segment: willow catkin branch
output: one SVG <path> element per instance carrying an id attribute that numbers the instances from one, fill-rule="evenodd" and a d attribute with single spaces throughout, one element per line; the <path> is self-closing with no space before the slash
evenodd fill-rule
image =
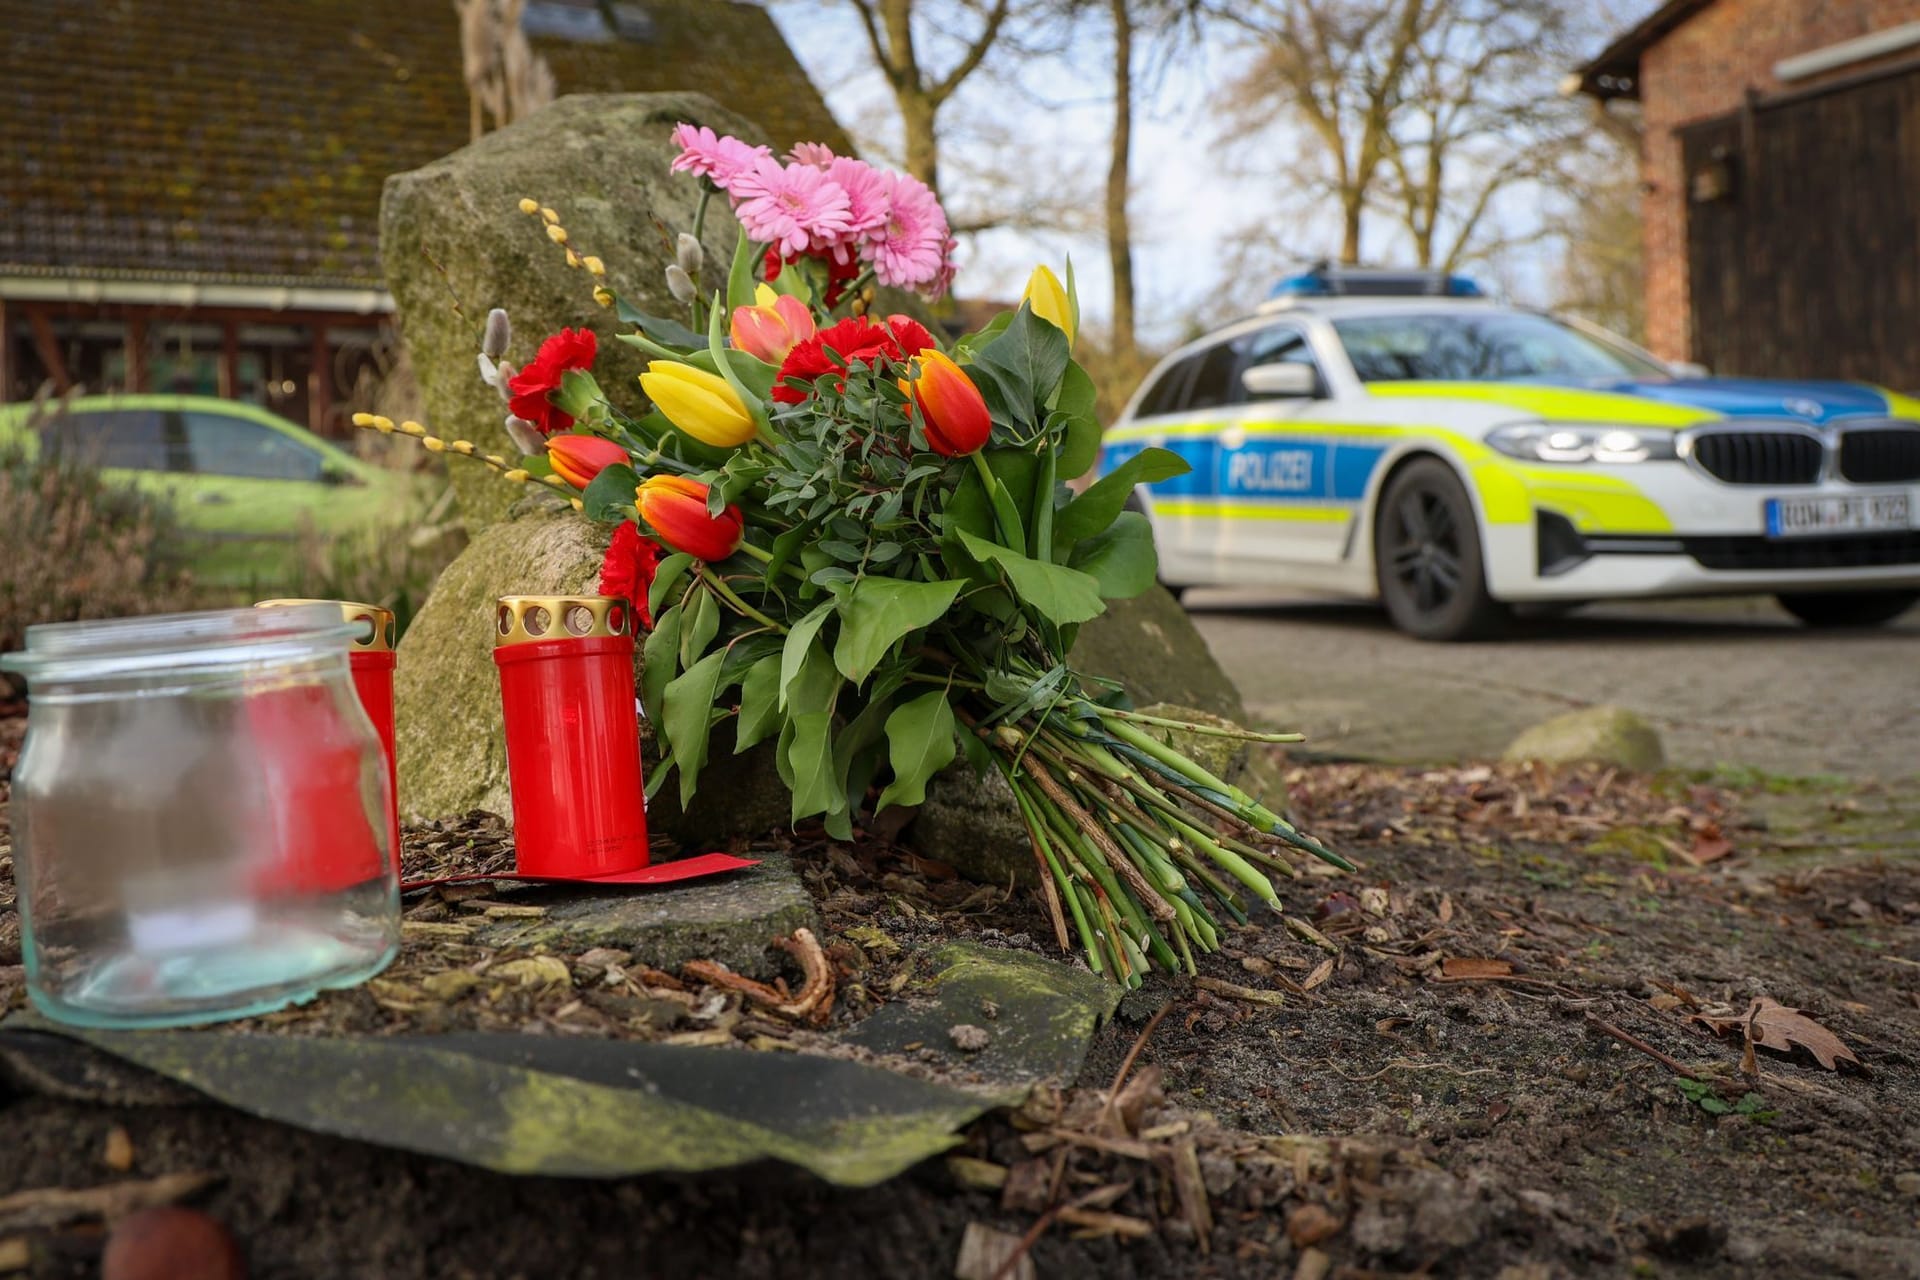
<path id="1" fill-rule="evenodd" d="M 1140 900 L 1140 904 L 1157 920 L 1168 921 L 1176 918 L 1172 908 L 1118 847 L 1100 823 L 1082 808 L 1039 760 L 1029 756 L 1023 767 L 1061 811 L 1073 820 Z"/>

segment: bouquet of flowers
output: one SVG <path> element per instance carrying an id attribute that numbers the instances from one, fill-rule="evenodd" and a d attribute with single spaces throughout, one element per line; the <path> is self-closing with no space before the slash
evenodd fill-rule
<path id="1" fill-rule="evenodd" d="M 1005 778 L 1024 818 L 1046 905 L 1062 950 L 1077 937 L 1091 967 L 1133 985 L 1150 966 L 1193 969 L 1193 953 L 1216 947 L 1222 914 L 1243 922 L 1254 902 L 1279 905 L 1271 874 L 1293 875 L 1296 850 L 1347 865 L 1250 796 L 1168 744 L 1180 732 L 1288 742 L 1292 738 L 1164 719 L 1133 710 L 1123 689 L 1075 672 L 1068 661 L 1079 625 L 1156 582 L 1150 525 L 1125 505 L 1133 487 L 1185 472 L 1176 454 L 1148 448 L 1077 493 L 1067 484 L 1092 469 L 1098 448 L 1094 382 L 1071 357 L 1079 310 L 1071 275 L 1036 269 L 1018 309 L 947 345 L 908 315 L 875 316 L 876 284 L 938 296 L 951 282 L 953 241 L 938 201 L 922 183 L 807 143 L 785 157 L 683 123 L 673 168 L 701 184 L 698 212 L 665 274 L 686 318 L 646 315 L 609 291 L 604 264 L 570 239 L 557 211 L 521 201 L 630 331 L 619 336 L 649 356 L 642 406 L 597 384 L 593 332 L 563 328 L 521 369 L 504 363 L 511 335 L 503 311 L 488 316 L 479 369 L 509 402 L 508 431 L 528 455 L 514 461 L 373 417 L 362 424 L 422 436 L 427 447 L 477 457 L 514 479 L 559 489 L 588 520 L 617 523 L 600 582 L 601 594 L 627 597 L 647 627 L 641 694 L 661 747 L 649 794 L 676 776 L 683 802 L 699 787 L 719 725 L 731 720 L 735 753 L 772 739 L 796 822 L 817 817 L 836 838 L 850 838 L 857 813 L 922 803 L 929 780 L 960 756 Z M 725 196 L 742 228 L 732 263 L 709 279 L 699 228 L 714 195 Z"/>

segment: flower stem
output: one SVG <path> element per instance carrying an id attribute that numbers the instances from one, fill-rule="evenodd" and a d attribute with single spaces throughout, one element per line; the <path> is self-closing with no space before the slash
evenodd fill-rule
<path id="1" fill-rule="evenodd" d="M 698 571 L 700 578 L 719 596 L 739 613 L 761 624 L 782 634 L 786 633 L 788 628 L 768 617 L 744 601 L 717 575 L 713 574 L 708 566 L 702 562 Z"/>
<path id="2" fill-rule="evenodd" d="M 1233 738 L 1262 743 L 1283 744 L 1298 743 L 1305 740 L 1304 735 L 1295 733 L 1272 733 L 1250 730 L 1235 726 L 1218 726 L 1189 722 L 1107 707 L 1101 707 L 1102 715 L 1115 716 L 1134 722 L 1169 728 L 1200 735 Z"/>

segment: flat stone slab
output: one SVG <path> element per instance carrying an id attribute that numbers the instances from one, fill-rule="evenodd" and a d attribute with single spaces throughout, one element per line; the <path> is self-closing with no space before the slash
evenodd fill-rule
<path id="1" fill-rule="evenodd" d="M 514 891 L 512 902 L 546 907 L 545 916 L 494 921 L 476 931 L 473 941 L 490 947 L 548 947 L 569 952 L 601 947 L 630 950 L 636 963 L 671 971 L 694 959 L 715 960 L 742 974 L 769 979 L 777 971 L 768 943 L 801 927 L 821 928 L 813 902 L 786 855 L 777 852 L 753 851 L 760 865 L 719 877 L 659 889 L 609 890 L 543 886 Z"/>

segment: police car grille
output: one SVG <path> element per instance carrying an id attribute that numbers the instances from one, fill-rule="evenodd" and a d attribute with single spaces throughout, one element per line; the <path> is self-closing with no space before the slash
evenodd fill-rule
<path id="1" fill-rule="evenodd" d="M 1920 533 L 1892 533 L 1842 537 L 1774 540 L 1762 537 L 1695 537 L 1682 540 L 1687 553 L 1708 570 L 1762 570 L 1773 571 L 1850 568 L 1920 564 Z"/>
<path id="2" fill-rule="evenodd" d="M 1849 481 L 1862 484 L 1914 482 L 1920 479 L 1920 429 L 1889 427 L 1853 429 L 1841 435 L 1839 457 L 1840 473 Z"/>
<path id="3" fill-rule="evenodd" d="M 1741 485 L 1799 485 L 1816 483 L 1821 470 L 1825 446 L 1814 436 L 1788 432 L 1712 432 L 1697 436 L 1693 443 L 1694 458 L 1705 471 L 1726 483 Z"/>

